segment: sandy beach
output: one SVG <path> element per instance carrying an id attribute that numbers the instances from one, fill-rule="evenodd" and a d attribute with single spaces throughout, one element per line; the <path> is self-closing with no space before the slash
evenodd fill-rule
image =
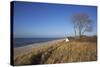
<path id="1" fill-rule="evenodd" d="M 30 51 L 31 49 L 41 47 L 39 46 L 50 45 L 48 46 L 52 45 L 56 45 L 54 44 L 64 41 L 66 39 L 58 39 L 54 40 L 45 42 L 38 43 L 30 44 L 29 45 L 20 47 L 14 48 L 14 56 L 15 56 L 20 53 L 25 53 L 26 51 L 26 53 Z"/>
<path id="2" fill-rule="evenodd" d="M 46 42 L 31 44 L 30 44 L 26 46 L 15 48 L 14 49 L 14 65 L 29 65 L 33 64 L 31 65 L 42 64 L 47 64 L 62 63 L 76 62 L 91 61 L 96 61 L 97 59 L 97 47 L 96 38 L 94 37 L 88 37 L 84 38 L 80 40 L 76 39 L 78 40 L 73 39 L 68 42 L 67 43 L 65 39 L 59 39 Z"/>

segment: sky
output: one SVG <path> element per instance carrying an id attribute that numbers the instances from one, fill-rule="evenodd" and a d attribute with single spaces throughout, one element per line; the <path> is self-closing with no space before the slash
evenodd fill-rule
<path id="1" fill-rule="evenodd" d="M 90 20 L 91 18 L 93 22 L 92 26 L 93 24 L 93 31 L 91 32 L 84 33 L 87 35 L 95 35 L 97 32 L 97 10 L 96 6 L 86 6 L 78 5 L 62 4 L 56 4 L 44 3 L 28 2 L 21 2 L 17 1 L 15 2 L 14 3 L 14 20 L 13 24 L 14 28 L 13 34 L 14 32 L 14 37 L 59 37 L 74 36 L 74 32 L 72 23 L 71 22 L 71 17 L 70 19 L 71 15 L 72 15 L 76 13 L 80 13 L 81 12 L 86 13 L 90 16 Z"/>

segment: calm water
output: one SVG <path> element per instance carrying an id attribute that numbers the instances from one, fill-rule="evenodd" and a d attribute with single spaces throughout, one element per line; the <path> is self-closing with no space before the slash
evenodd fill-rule
<path id="1" fill-rule="evenodd" d="M 57 39 L 60 39 L 58 38 L 15 38 L 14 41 L 14 47 L 19 47 L 31 44 L 36 43 L 45 42 Z"/>

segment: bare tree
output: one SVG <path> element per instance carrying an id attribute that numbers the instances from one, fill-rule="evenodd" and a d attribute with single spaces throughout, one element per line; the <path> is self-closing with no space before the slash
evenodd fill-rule
<path id="1" fill-rule="evenodd" d="M 77 14 L 73 14 L 71 17 L 71 21 L 73 22 L 74 33 L 75 31 L 75 37 L 78 32 L 79 37 L 80 37 L 86 32 L 91 32 L 92 30 L 92 20 L 90 19 L 88 14 L 84 13 L 75 13 Z"/>

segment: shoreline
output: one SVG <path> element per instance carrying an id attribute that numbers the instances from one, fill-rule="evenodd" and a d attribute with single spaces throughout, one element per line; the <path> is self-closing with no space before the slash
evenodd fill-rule
<path id="1" fill-rule="evenodd" d="M 65 40 L 64 38 L 62 39 L 57 39 L 48 41 L 36 43 L 28 44 L 24 46 L 16 47 L 14 47 L 14 49 L 26 47 L 30 46 L 37 47 L 37 46 L 49 43 L 52 43 L 60 41 Z"/>
<path id="2" fill-rule="evenodd" d="M 27 64 L 31 65 L 42 64 L 51 64 L 62 63 L 77 62 L 92 61 L 96 61 L 97 59 L 97 42 L 95 38 L 90 38 L 86 37 L 88 38 L 82 39 L 82 41 L 76 40 L 70 40 L 69 42 L 65 42 L 67 41 L 63 38 L 64 39 L 59 39 L 51 41 L 40 43 L 38 43 L 39 45 L 35 47 L 34 48 L 34 44 L 29 45 L 24 47 L 17 48 L 15 49 L 14 58 L 14 64 L 17 65 L 22 65 Z"/>
<path id="3" fill-rule="evenodd" d="M 64 38 L 62 39 L 58 39 L 45 42 L 37 43 L 31 44 L 24 46 L 14 48 L 14 56 L 18 54 L 19 53 L 28 52 L 33 48 L 42 47 L 40 46 L 49 45 L 47 46 L 54 45 L 56 43 L 58 43 L 65 40 Z"/>

